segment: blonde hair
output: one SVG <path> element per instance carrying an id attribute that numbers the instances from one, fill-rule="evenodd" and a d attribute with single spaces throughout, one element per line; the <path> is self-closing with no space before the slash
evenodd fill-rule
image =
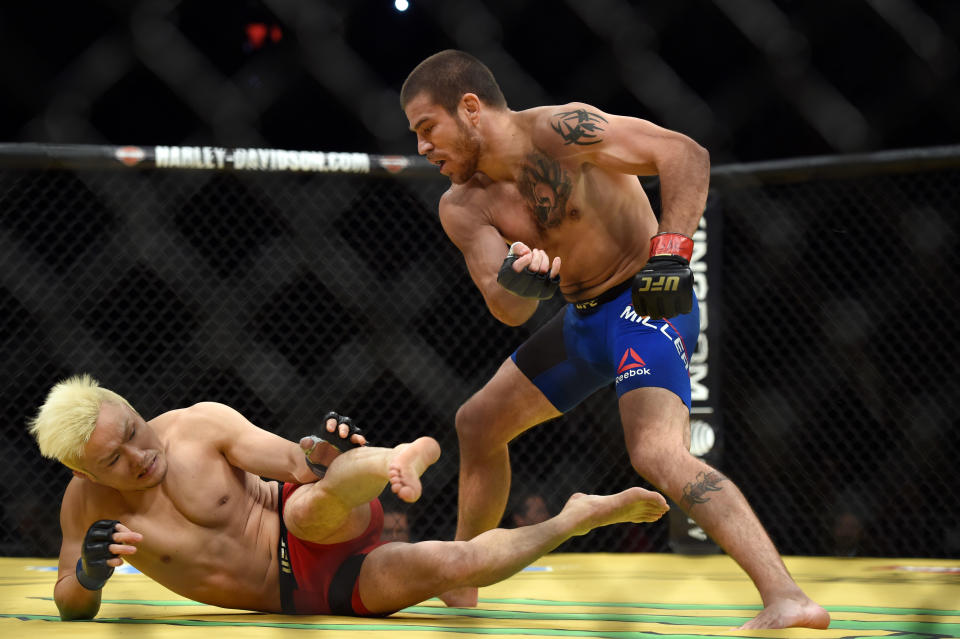
<path id="1" fill-rule="evenodd" d="M 74 468 L 83 454 L 84 448 L 95 428 L 102 402 L 130 405 L 123 397 L 103 387 L 88 374 L 81 374 L 61 381 L 51 389 L 36 416 L 28 421 L 29 432 L 35 438 L 44 457 L 55 459 Z"/>

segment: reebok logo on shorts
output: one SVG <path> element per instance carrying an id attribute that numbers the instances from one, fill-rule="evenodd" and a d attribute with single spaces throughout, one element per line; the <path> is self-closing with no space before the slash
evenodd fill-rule
<path id="1" fill-rule="evenodd" d="M 640 375 L 651 375 L 650 371 L 641 357 L 631 348 L 627 348 L 620 361 L 617 371 L 616 383 L 618 383 L 624 379 Z"/>
<path id="2" fill-rule="evenodd" d="M 617 370 L 618 375 L 628 370 L 640 367 L 644 367 L 645 363 L 636 352 L 633 348 L 629 348 L 624 352 Z"/>

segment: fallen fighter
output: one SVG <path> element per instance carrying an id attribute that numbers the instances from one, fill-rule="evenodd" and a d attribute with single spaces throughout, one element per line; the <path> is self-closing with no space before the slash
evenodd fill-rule
<path id="1" fill-rule="evenodd" d="M 458 587 L 483 587 L 507 578 L 570 538 L 613 523 L 656 521 L 669 509 L 662 495 L 635 487 L 610 496 L 573 494 L 559 514 L 539 524 L 513 529 L 492 529 L 466 541 L 380 542 L 383 514 L 378 497 L 387 484 L 405 502 L 415 502 L 421 495 L 420 475 L 440 457 L 440 446 L 429 436 L 391 448 L 372 447 L 349 419 L 332 412 L 325 417 L 322 437 L 304 436 L 299 445 L 258 428 L 229 406 L 207 402 L 167 412 L 147 422 L 122 396 L 102 387 L 86 374 L 55 384 L 29 427 L 44 456 L 59 460 L 74 472 L 61 503 L 62 544 L 54 598 L 63 620 L 92 619 L 98 612 L 104 584 L 124 560 L 175 593 L 209 605 L 276 613 L 384 616 Z"/>

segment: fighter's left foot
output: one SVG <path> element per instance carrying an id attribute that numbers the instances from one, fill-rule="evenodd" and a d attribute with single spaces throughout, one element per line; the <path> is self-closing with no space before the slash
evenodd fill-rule
<path id="1" fill-rule="evenodd" d="M 561 511 L 560 516 L 570 518 L 573 523 L 571 531 L 572 535 L 583 535 L 595 528 L 612 524 L 632 522 L 639 523 L 656 521 L 669 510 L 666 500 L 661 494 L 638 487 L 633 487 L 613 495 L 592 495 L 576 493 L 570 497 Z"/>
<path id="2" fill-rule="evenodd" d="M 391 489 L 402 500 L 408 502 L 415 502 L 421 496 L 422 488 L 419 478 L 427 468 L 438 460 L 441 450 L 436 440 L 430 437 L 422 437 L 409 444 L 403 444 L 396 447 L 396 453 L 390 462 L 388 472 Z"/>
<path id="3" fill-rule="evenodd" d="M 825 629 L 829 627 L 830 615 L 826 610 L 804 595 L 802 594 L 795 597 L 786 597 L 775 600 L 768 605 L 752 620 L 742 625 L 739 629 L 775 629 L 793 627 L 807 627 L 817 629 Z"/>

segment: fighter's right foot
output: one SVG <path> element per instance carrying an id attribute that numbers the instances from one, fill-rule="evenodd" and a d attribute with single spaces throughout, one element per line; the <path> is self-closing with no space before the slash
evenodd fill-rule
<path id="1" fill-rule="evenodd" d="M 661 494 L 637 487 L 634 487 L 613 495 L 602 496 L 577 493 L 572 495 L 560 513 L 577 518 L 573 535 L 582 535 L 597 527 L 618 523 L 642 523 L 656 521 L 669 510 L 666 500 Z"/>
<path id="2" fill-rule="evenodd" d="M 785 596 L 777 598 L 770 602 L 756 617 L 739 627 L 739 629 L 776 629 L 792 627 L 806 627 L 818 629 L 825 629 L 829 627 L 831 618 L 828 612 L 801 592 L 791 596 Z"/>
<path id="3" fill-rule="evenodd" d="M 441 450 L 436 440 L 430 437 L 422 437 L 409 444 L 402 444 L 395 448 L 396 453 L 390 461 L 388 472 L 391 489 L 402 500 L 408 502 L 415 502 L 421 496 L 422 488 L 419 478 L 427 468 L 438 460 Z"/>

